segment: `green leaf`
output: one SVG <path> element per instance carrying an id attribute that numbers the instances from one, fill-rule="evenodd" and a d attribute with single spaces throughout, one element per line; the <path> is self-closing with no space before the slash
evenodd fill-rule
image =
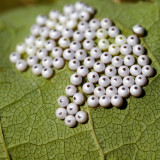
<path id="1" fill-rule="evenodd" d="M 148 55 L 152 61 L 152 65 L 155 69 L 157 73 L 154 77 L 150 78 L 149 83 L 144 89 L 146 94 L 141 98 L 137 98 L 131 97 L 127 99 L 127 105 L 125 109 L 121 110 L 116 108 L 108 109 L 94 109 L 88 108 L 86 104 L 82 109 L 88 111 L 89 115 L 89 122 L 83 125 L 79 124 L 77 127 L 72 129 L 65 126 L 63 121 L 58 120 L 55 116 L 55 111 L 58 107 L 57 102 L 57 98 L 64 93 L 65 87 L 69 82 L 69 77 L 73 72 L 69 71 L 67 66 L 61 70 L 55 70 L 55 76 L 50 80 L 46 80 L 41 77 L 37 77 L 32 74 L 30 68 L 27 72 L 21 73 L 16 70 L 14 65 L 9 62 L 8 57 L 10 52 L 14 51 L 16 44 L 24 39 L 29 33 L 29 28 L 34 22 L 36 15 L 42 13 L 46 13 L 52 8 L 62 10 L 62 6 L 66 4 L 66 0 L 57 1 L 53 4 L 44 6 L 36 6 L 16 9 L 5 13 L 0 16 L 0 97 L 0 115 L 1 119 L 0 136 L 0 159 L 27 160 L 35 159 L 42 160 L 52 159 L 57 160 L 83 160 L 98 160 L 107 159 L 111 160 L 115 159 L 132 160 L 147 160 L 160 159 L 160 98 L 160 85 L 159 87 L 160 77 L 159 75 L 160 71 L 160 49 L 159 45 L 160 39 L 160 2 L 157 0 L 152 3 L 146 2 L 120 4 L 116 4 L 109 0 L 93 1 L 86 0 L 87 2 L 97 8 L 98 12 L 96 16 L 99 18 L 110 17 L 126 36 L 132 33 L 131 30 L 133 25 L 140 24 L 146 28 L 148 34 L 143 38 L 141 38 L 141 43 L 145 46 L 148 51 Z M 69 0 L 67 3 L 73 3 L 73 0 Z"/>
<path id="2" fill-rule="evenodd" d="M 1 122 L 0 125 L 0 158 L 1 160 L 5 160 L 10 159 L 6 146 L 3 135 L 1 126 Z"/>

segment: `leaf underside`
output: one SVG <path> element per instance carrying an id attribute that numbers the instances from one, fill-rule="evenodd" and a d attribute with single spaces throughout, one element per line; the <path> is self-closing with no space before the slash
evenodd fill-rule
<path id="1" fill-rule="evenodd" d="M 29 160 L 33 159 L 42 160 L 52 159 L 57 160 L 100 160 L 104 159 L 113 160 L 143 160 L 141 159 L 150 160 L 160 159 L 160 93 L 160 63 L 160 4 L 158 0 L 152 3 L 146 2 L 120 4 L 116 4 L 109 0 L 94 1 L 88 0 L 84 1 L 97 8 L 97 18 L 110 17 L 119 28 L 120 28 L 123 34 L 127 36 L 132 33 L 131 30 L 133 25 L 140 24 L 147 30 L 147 35 L 141 39 L 141 42 L 148 51 L 148 54 L 156 71 L 156 75 L 149 80 L 149 84 L 144 89 L 144 96 L 140 98 L 129 97 L 127 100 L 126 108 L 121 110 L 116 108 L 107 109 L 101 108 L 96 109 L 91 109 L 85 105 L 80 109 L 85 110 L 89 113 L 89 121 L 85 125 L 80 124 L 76 127 L 72 129 L 67 127 L 64 123 L 55 117 L 55 111 L 58 107 L 57 102 L 57 98 L 64 93 L 65 88 L 69 83 L 69 77 L 73 72 L 69 70 L 67 66 L 61 70 L 55 70 L 55 75 L 51 80 L 47 80 L 41 77 L 37 77 L 32 74 L 30 69 L 26 72 L 22 73 L 18 72 L 8 59 L 9 54 L 14 51 L 17 43 L 23 41 L 25 37 L 29 34 L 29 28 L 34 23 L 36 15 L 42 13 L 47 14 L 50 9 L 58 9 L 62 10 L 62 6 L 66 4 L 66 0 L 62 0 L 47 6 L 36 6 L 17 9 L 5 13 L 0 16 L 0 107 L 0 160 L 6 160 L 10 159 L 17 160 Z M 74 0 L 68 0 L 67 3 L 74 3 Z"/>

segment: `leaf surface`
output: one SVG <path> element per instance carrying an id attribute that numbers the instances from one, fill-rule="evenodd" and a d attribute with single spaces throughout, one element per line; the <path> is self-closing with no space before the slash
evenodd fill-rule
<path id="1" fill-rule="evenodd" d="M 150 78 L 149 83 L 144 89 L 145 93 L 142 98 L 136 98 L 132 97 L 128 98 L 126 108 L 122 110 L 116 108 L 108 109 L 101 108 L 96 110 L 88 108 L 86 104 L 81 110 L 86 110 L 89 114 L 89 122 L 84 125 L 79 124 L 76 128 L 71 129 L 65 126 L 63 121 L 58 120 L 55 116 L 55 112 L 58 107 L 57 102 L 57 98 L 64 93 L 65 88 L 69 83 L 69 77 L 73 72 L 66 67 L 60 71 L 55 70 L 55 76 L 50 80 L 46 80 L 41 77 L 37 77 L 32 74 L 30 69 L 26 72 L 22 73 L 18 72 L 8 59 L 9 54 L 14 51 L 17 43 L 23 41 L 25 37 L 29 34 L 29 28 L 34 22 L 36 15 L 42 13 L 47 14 L 49 10 L 53 8 L 62 10 L 62 5 L 67 4 L 65 0 L 55 2 L 53 5 L 27 7 L 13 10 L 5 13 L 0 16 L 0 97 L 0 116 L 1 120 L 0 135 L 0 160 L 29 160 L 33 159 L 44 160 L 50 159 L 59 160 L 99 160 L 106 159 L 113 160 L 117 159 L 130 160 L 143 160 L 160 159 L 160 99 L 159 95 L 160 91 L 160 63 L 160 2 L 157 0 L 152 3 L 144 2 L 136 3 L 116 4 L 109 0 L 94 1 L 86 0 L 86 2 L 98 9 L 97 18 L 110 17 L 126 36 L 132 33 L 131 30 L 133 25 L 140 24 L 145 27 L 147 31 L 147 35 L 140 40 L 148 51 L 148 54 L 157 73 L 154 77 Z M 73 0 L 69 0 L 67 3 L 74 2 Z"/>

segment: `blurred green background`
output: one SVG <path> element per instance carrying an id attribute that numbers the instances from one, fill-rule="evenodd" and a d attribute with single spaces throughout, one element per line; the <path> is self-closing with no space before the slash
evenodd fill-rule
<path id="1" fill-rule="evenodd" d="M 43 4 L 50 3 L 55 1 L 57 0 L 0 0 L 0 13 L 1 13 L 7 10 L 14 8 L 26 6 L 29 6 L 37 4 Z"/>
<path id="2" fill-rule="evenodd" d="M 29 6 L 37 4 L 43 4 L 52 3 L 56 1 L 60 1 L 58 0 L 0 0 L 0 13 L 1 13 L 7 10 L 14 8 L 26 6 Z M 154 0 L 112 0 L 116 2 L 116 3 L 123 2 L 129 2 L 133 3 L 131 2 L 144 1 L 148 1 L 152 2 Z M 67 0 L 66 0 L 66 4 L 67 2 Z M 81 0 L 84 1 L 86 0 Z M 100 0 L 96 0 L 98 1 Z"/>

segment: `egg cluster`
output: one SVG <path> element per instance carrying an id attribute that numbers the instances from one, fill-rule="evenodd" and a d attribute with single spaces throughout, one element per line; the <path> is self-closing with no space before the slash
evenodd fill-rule
<path id="1" fill-rule="evenodd" d="M 85 123 L 88 119 L 88 114 L 84 111 L 79 111 L 81 106 L 87 101 L 88 106 L 94 108 L 99 106 L 103 107 L 107 107 L 111 106 L 120 107 L 123 105 L 123 99 L 127 98 L 131 95 L 138 98 L 142 93 L 142 88 L 148 83 L 148 78 L 152 76 L 155 70 L 149 65 L 150 61 L 147 55 L 145 55 L 146 51 L 144 47 L 141 45 L 138 37 L 144 35 L 144 29 L 140 25 L 136 25 L 132 28 L 134 34 L 127 37 L 121 34 L 119 29 L 115 26 L 109 18 L 104 18 L 101 20 L 94 18 L 95 10 L 92 6 L 89 6 L 82 2 L 76 2 L 74 5 L 70 4 L 64 6 L 62 14 L 57 10 L 51 10 L 48 17 L 44 15 L 37 15 L 36 22 L 31 28 L 31 35 L 27 36 L 24 42 L 20 43 L 16 46 L 16 52 L 11 53 L 9 58 L 12 63 L 16 64 L 16 68 L 20 71 L 24 71 L 27 70 L 28 66 L 32 66 L 32 73 L 38 76 L 42 75 L 45 78 L 51 78 L 53 75 L 53 68 L 60 69 L 64 67 L 66 61 L 68 61 L 68 66 L 70 70 L 76 71 L 70 78 L 70 85 L 66 86 L 65 92 L 67 96 L 63 95 L 58 98 L 58 105 L 61 107 L 56 110 L 56 116 L 60 119 L 64 119 L 66 126 L 73 127 L 78 123 Z M 25 61 L 24 57 L 25 52 L 28 56 Z M 70 104 L 71 98 L 73 102 Z"/>

